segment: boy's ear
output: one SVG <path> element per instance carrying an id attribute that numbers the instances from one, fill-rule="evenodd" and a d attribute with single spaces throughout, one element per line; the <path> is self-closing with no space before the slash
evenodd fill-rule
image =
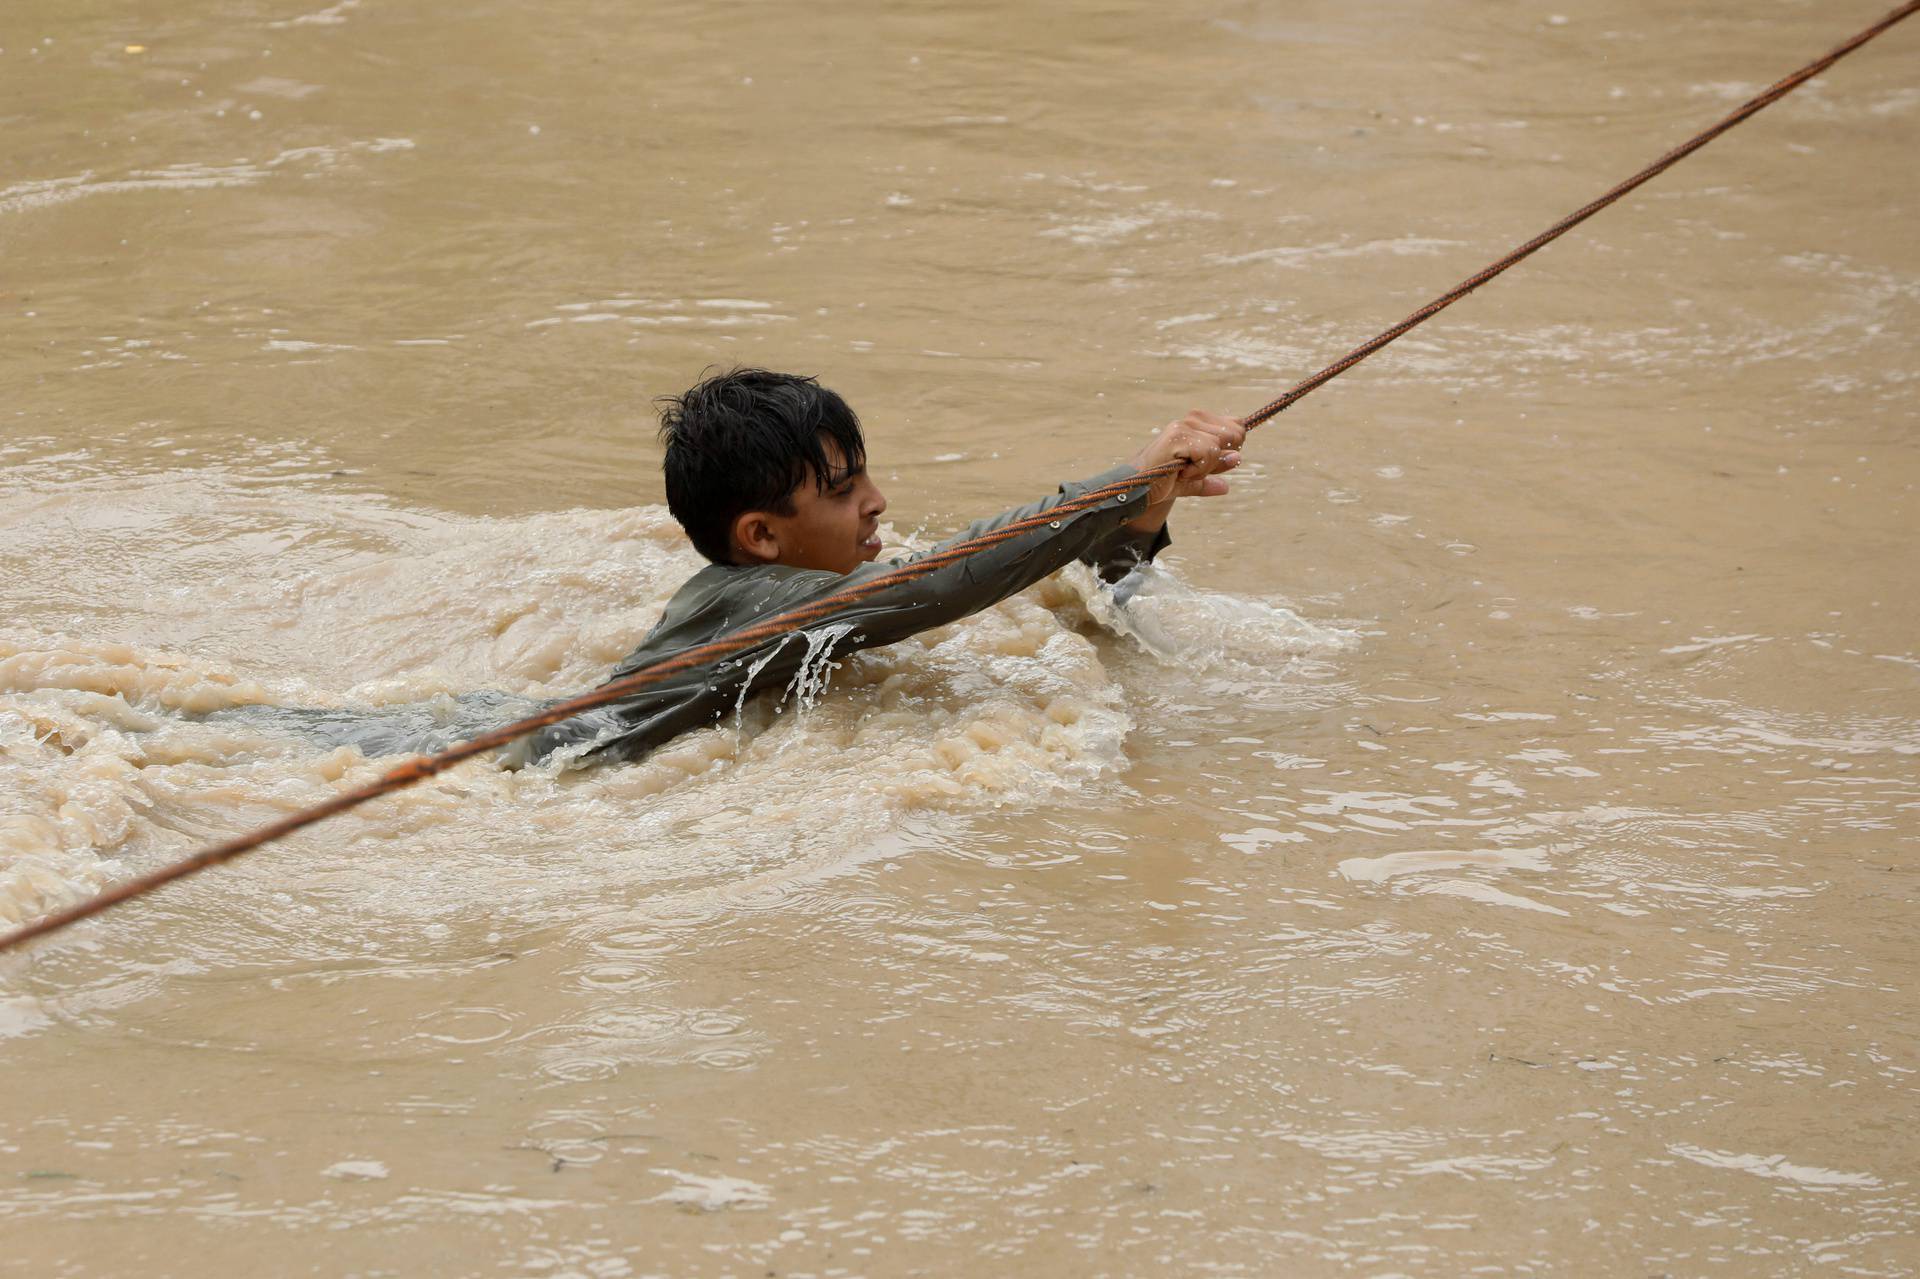
<path id="1" fill-rule="evenodd" d="M 732 525 L 732 543 L 746 564 L 771 563 L 778 560 L 780 552 L 778 537 L 766 513 L 759 511 L 748 511 L 737 516 Z"/>

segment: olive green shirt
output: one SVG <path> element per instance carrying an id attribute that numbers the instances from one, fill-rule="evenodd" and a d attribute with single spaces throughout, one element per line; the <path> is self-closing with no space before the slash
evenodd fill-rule
<path id="1" fill-rule="evenodd" d="M 715 722 L 754 692 L 787 686 L 807 662 L 858 649 L 886 645 L 988 608 L 1076 560 L 1090 563 L 1105 581 L 1116 582 L 1169 544 L 1167 531 L 1139 534 L 1123 526 L 1142 509 L 1145 494 L 1136 489 L 975 552 L 913 580 L 885 586 L 797 634 L 782 635 L 721 661 L 679 673 L 617 702 L 553 725 L 509 748 L 508 762 L 526 762 L 571 749 L 570 766 L 636 758 L 680 733 Z M 1136 473 L 1124 464 L 1085 481 L 1062 485 L 1057 495 L 976 523 L 932 550 L 902 559 L 863 565 L 848 575 L 776 564 L 748 566 L 708 564 L 672 597 L 660 622 L 609 677 L 609 681 L 952 546 L 1049 510 L 1073 498 Z"/>

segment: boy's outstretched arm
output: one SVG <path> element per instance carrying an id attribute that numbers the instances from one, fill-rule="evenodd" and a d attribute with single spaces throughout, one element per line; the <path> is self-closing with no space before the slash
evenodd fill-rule
<path id="1" fill-rule="evenodd" d="M 1091 559 L 1117 544 L 1164 543 L 1167 512 L 1181 496 L 1216 496 L 1227 491 L 1223 474 L 1238 465 L 1243 430 L 1229 419 L 1196 411 L 1162 429 L 1132 460 L 1084 481 L 1062 485 L 1055 495 L 975 523 L 934 549 L 902 560 L 866 564 L 847 574 L 775 564 L 752 566 L 709 565 L 684 586 L 647 640 L 615 670 L 613 678 L 855 585 L 986 533 L 1038 516 L 1147 468 L 1178 460 L 1186 464 L 1143 494 L 1137 490 L 1053 519 L 912 579 L 885 585 L 807 629 L 817 634 L 830 624 L 847 628 L 824 647 L 836 652 L 889 644 L 988 608 L 1077 559 Z M 825 654 L 792 635 L 771 639 L 723 663 L 686 671 L 633 697 L 543 730 L 529 741 L 528 757 L 539 758 L 564 746 L 590 743 L 582 759 L 635 758 L 680 732 L 716 721 L 748 691 L 787 684 L 805 661 Z"/>

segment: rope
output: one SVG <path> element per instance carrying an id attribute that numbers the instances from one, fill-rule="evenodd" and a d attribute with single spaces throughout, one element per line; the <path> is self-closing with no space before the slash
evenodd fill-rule
<path id="1" fill-rule="evenodd" d="M 0 952 L 11 950 L 113 906 L 443 772 L 457 764 L 591 709 L 608 705 L 690 669 L 742 653 L 765 640 L 831 617 L 846 607 L 1061 518 L 1113 500 L 1125 500 L 1181 469 L 1181 462 L 1170 462 L 1087 492 L 1042 512 L 899 566 L 660 661 L 441 752 L 408 760 L 367 784 L 119 884 L 95 896 L 0 937 Z M 1241 420 L 1248 428 L 1261 424 L 1773 102 L 1920 9 L 1920 0 L 1910 0 L 1876 23 L 1780 81 L 1704 131 L 1403 320 Z"/>
<path id="2" fill-rule="evenodd" d="M 446 771 L 459 763 L 585 711 L 615 702 L 685 671 L 744 652 L 770 638 L 804 628 L 888 588 L 920 578 L 962 558 L 1113 499 L 1124 499 L 1183 468 L 1178 460 L 1149 469 L 1055 505 L 1039 513 L 884 572 L 665 659 L 644 666 L 625 676 L 440 752 L 407 760 L 373 781 L 254 830 L 128 880 L 78 904 L 45 917 L 0 938 L 2 952 L 301 829 Z"/>

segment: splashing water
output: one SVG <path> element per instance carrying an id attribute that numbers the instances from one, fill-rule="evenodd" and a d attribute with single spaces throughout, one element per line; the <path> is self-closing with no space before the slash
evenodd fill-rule
<path id="1" fill-rule="evenodd" d="M 770 664 L 794 636 L 793 632 L 781 636 L 771 649 L 748 666 L 737 691 L 732 722 L 735 728 L 736 744 L 740 742 L 743 729 L 742 717 L 745 706 L 754 681 L 765 667 Z"/>
<path id="2" fill-rule="evenodd" d="M 1089 613 L 1102 624 L 1134 639 L 1160 660 L 1211 665 L 1249 652 L 1269 656 L 1277 652 L 1296 653 L 1346 648 L 1358 638 L 1353 630 L 1310 622 L 1290 608 L 1234 594 L 1195 587 L 1169 569 L 1151 563 L 1133 571 L 1113 592 L 1095 589 L 1090 580 L 1082 584 Z"/>
<path id="3" fill-rule="evenodd" d="M 0 653 L 0 863 L 0 917 L 24 921 L 128 873 L 362 780 L 380 766 L 358 749 L 325 750 L 245 708 L 262 705 L 351 718 L 361 706 L 430 726 L 494 688 L 496 722 L 513 716 L 517 700 L 563 696 L 591 683 L 641 640 L 695 562 L 665 512 L 648 508 L 497 520 L 422 516 L 363 530 L 354 554 L 282 551 L 263 587 L 239 577 L 233 597 L 209 600 L 229 622 L 216 644 L 198 638 L 193 621 L 162 610 L 136 618 L 143 642 L 82 641 L 18 615 Z M 866 840 L 910 814 L 1020 808 L 1115 777 L 1127 764 L 1128 698 L 1089 633 L 1097 617 L 1125 631 L 1128 619 L 1178 609 L 1172 592 L 1207 598 L 1159 575 L 1126 611 L 1111 610 L 1091 573 L 1076 567 L 975 616 L 888 647 L 835 656 L 852 631 L 845 623 L 804 631 L 805 661 L 777 698 L 748 697 L 779 646 L 745 669 L 730 723 L 685 734 L 638 763 L 571 776 L 478 763 L 332 824 L 315 840 L 328 848 L 400 831 L 476 871 L 429 884 L 405 869 L 378 866 L 334 906 L 344 927 L 357 911 L 500 909 L 504 891 L 537 912 L 569 899 L 590 864 L 633 885 L 737 884 L 849 863 Z M 1160 626 L 1189 652 L 1247 643 L 1271 656 L 1313 645 L 1317 633 L 1289 615 L 1255 606 L 1230 635 L 1231 603 L 1219 596 L 1211 623 L 1171 618 Z M 161 541 L 188 526 L 205 490 L 164 478 L 117 492 Z M 237 871 L 284 891 L 301 876 L 271 856 Z M 730 832 L 721 851 L 707 837 L 715 814 L 735 810 L 764 817 Z M 126 588 L 109 573 L 93 584 L 104 619 Z M 482 868 L 497 843 L 505 878 L 490 880 Z M 563 831 L 564 858 L 528 856 L 551 845 Z M 327 524 L 337 513 L 316 507 L 309 518 Z M 232 555 L 218 534 L 209 554 Z"/>
<path id="4" fill-rule="evenodd" d="M 832 660 L 832 647 L 853 630 L 852 624 L 840 623 L 809 631 L 790 632 L 781 636 L 771 648 L 747 667 L 737 691 L 731 720 L 737 748 L 743 742 L 745 730 L 744 710 L 756 678 L 797 636 L 805 641 L 807 649 L 799 667 L 774 704 L 774 714 L 784 708 L 789 697 L 794 697 L 797 710 L 803 713 L 811 709 L 827 691 L 833 675 L 843 664 Z"/>
<path id="5" fill-rule="evenodd" d="M 812 708 L 825 693 L 830 685 L 833 673 L 841 669 L 842 663 L 832 660 L 832 647 L 854 630 L 851 623 L 839 623 L 803 633 L 808 650 L 792 680 L 783 692 L 776 708 L 783 707 L 789 695 L 795 698 L 797 709 L 803 712 Z"/>

